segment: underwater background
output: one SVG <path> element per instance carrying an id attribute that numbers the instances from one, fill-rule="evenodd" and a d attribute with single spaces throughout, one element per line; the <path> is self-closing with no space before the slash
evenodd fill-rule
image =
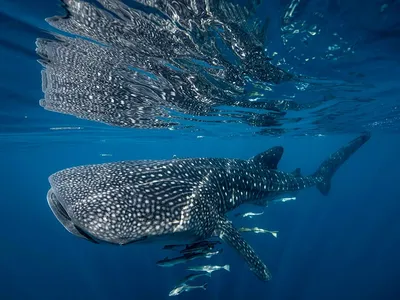
<path id="1" fill-rule="evenodd" d="M 271 64 L 294 74 L 302 74 L 303 78 L 295 83 L 275 81 L 255 70 L 258 66 L 245 61 L 246 75 L 242 85 L 225 75 L 225 82 L 216 73 L 208 72 L 221 82 L 198 79 L 198 103 L 187 104 L 191 98 L 187 91 L 182 91 L 182 101 L 172 101 L 165 111 L 177 111 L 163 117 L 175 124 L 156 129 L 144 121 L 142 127 L 118 123 L 132 107 L 120 107 L 121 115 L 107 115 L 107 109 L 97 116 L 84 114 L 80 109 L 94 103 L 78 102 L 66 107 L 50 109 L 38 100 L 45 98 L 47 104 L 52 104 L 52 95 L 68 98 L 66 90 L 51 91 L 48 82 L 47 91 L 40 72 L 46 68 L 61 78 L 71 70 L 55 69 L 61 63 L 40 52 L 37 39 L 56 39 L 62 32 L 45 19 L 65 13 L 65 7 L 76 1 L 46 1 L 0 0 L 0 89 L 1 93 L 0 116 L 0 299 L 166 299 L 176 282 L 187 274 L 185 265 L 162 269 L 154 263 L 167 255 L 160 244 L 116 246 L 91 244 L 68 233 L 55 218 L 46 201 L 49 175 L 62 169 L 79 165 L 141 159 L 165 159 L 189 157 L 218 157 L 247 159 L 273 146 L 281 145 L 286 149 L 278 169 L 289 172 L 300 167 L 303 174 L 312 174 L 325 158 L 363 131 L 371 131 L 372 138 L 340 168 L 333 178 L 329 196 L 322 196 L 315 187 L 298 192 L 296 201 L 272 204 L 265 208 L 243 205 L 234 212 L 264 211 L 263 216 L 241 221 L 228 214 L 236 226 L 256 226 L 280 231 L 277 239 L 269 235 L 246 234 L 246 238 L 272 272 L 272 281 L 260 282 L 235 252 L 224 244 L 224 252 L 205 263 L 231 266 L 231 272 L 213 272 L 206 291 L 196 290 L 178 295 L 184 299 L 400 299 L 400 259 L 398 253 L 400 246 L 399 134 L 400 24 L 400 1 L 264 0 L 255 10 L 254 15 L 268 24 L 265 34 L 266 57 L 271 57 Z M 301 104 L 301 108 L 292 110 L 278 106 L 268 118 L 256 108 L 223 100 L 237 95 L 245 103 L 267 103 L 269 99 L 280 99 Z M 121 54 L 127 45 L 104 46 L 92 36 L 83 38 L 98 47 L 115 47 Z M 186 61 L 179 66 L 195 76 L 205 71 L 200 67 L 189 67 Z M 225 107 L 210 116 L 208 102 Z M 172 78 L 165 75 L 165 86 L 179 85 Z M 153 93 L 148 92 L 149 107 L 155 107 Z M 89 78 L 90 70 L 81 66 L 89 75 L 78 74 L 77 78 Z M 86 1 L 91 5 L 105 9 L 98 1 Z M 65 29 L 64 35 L 69 37 L 80 34 Z M 74 47 L 74 42 L 62 41 L 68 50 Z M 208 92 L 211 88 L 220 96 L 216 100 Z M 121 1 L 130 7 L 136 7 L 135 1 Z M 201 89 L 206 82 L 212 82 L 208 88 Z M 202 261 L 192 261 L 189 265 L 199 265 Z M 137 84 L 133 77 L 126 81 Z M 235 1 L 239 5 L 245 5 L 244 1 Z M 57 51 L 59 57 L 68 54 Z M 155 91 L 164 86 L 152 87 Z"/>

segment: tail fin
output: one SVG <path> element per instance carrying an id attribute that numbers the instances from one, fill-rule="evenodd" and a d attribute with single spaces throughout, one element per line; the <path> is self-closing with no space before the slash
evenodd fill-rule
<path id="1" fill-rule="evenodd" d="M 230 265 L 226 264 L 228 265 L 223 266 L 223 267 L 226 271 L 230 271 Z"/>
<path id="2" fill-rule="evenodd" d="M 270 235 L 273 235 L 276 239 L 278 236 L 278 231 L 270 231 L 268 232 L 272 234 Z"/>
<path id="3" fill-rule="evenodd" d="M 205 291 L 208 285 L 208 283 L 206 283 L 201 286 Z"/>
<path id="4" fill-rule="evenodd" d="M 314 174 L 314 177 L 321 178 L 321 182 L 317 184 L 317 188 L 323 195 L 327 195 L 330 189 L 331 183 L 331 179 L 339 167 L 354 153 L 365 143 L 369 140 L 371 136 L 371 132 L 364 132 L 362 135 L 348 143 L 346 146 L 344 146 L 334 153 L 327 159 L 322 163 L 318 169 Z"/>

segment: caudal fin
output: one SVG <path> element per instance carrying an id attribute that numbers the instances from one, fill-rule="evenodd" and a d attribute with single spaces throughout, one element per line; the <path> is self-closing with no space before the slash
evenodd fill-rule
<path id="1" fill-rule="evenodd" d="M 228 265 L 224 265 L 223 268 L 227 271 L 229 272 L 230 270 L 230 265 L 226 264 Z"/>
<path id="2" fill-rule="evenodd" d="M 278 231 L 270 231 L 268 232 L 272 234 L 270 235 L 273 235 L 276 239 L 278 236 Z"/>
<path id="3" fill-rule="evenodd" d="M 371 136 L 371 132 L 365 132 L 361 135 L 344 146 L 334 153 L 327 159 L 322 163 L 318 169 L 314 174 L 314 178 L 320 178 L 320 182 L 316 185 L 318 189 L 323 195 L 327 195 L 330 189 L 331 183 L 331 179 L 339 167 L 354 153 L 365 143 L 369 140 Z"/>

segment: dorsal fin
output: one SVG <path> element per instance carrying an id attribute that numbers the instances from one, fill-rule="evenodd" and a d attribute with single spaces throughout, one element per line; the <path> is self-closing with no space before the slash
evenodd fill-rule
<path id="1" fill-rule="evenodd" d="M 256 164 L 260 164 L 264 167 L 271 169 L 277 169 L 277 166 L 283 154 L 284 150 L 284 148 L 280 146 L 276 146 L 269 149 L 257 155 L 250 159 Z"/>
<path id="2" fill-rule="evenodd" d="M 296 168 L 292 173 L 293 176 L 297 177 L 301 177 L 302 176 L 301 173 L 301 169 L 300 168 Z"/>

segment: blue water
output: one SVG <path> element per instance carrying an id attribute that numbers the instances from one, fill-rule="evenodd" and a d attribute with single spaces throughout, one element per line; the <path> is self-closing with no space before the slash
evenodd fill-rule
<path id="1" fill-rule="evenodd" d="M 281 145 L 286 149 L 278 168 L 288 172 L 300 166 L 303 174 L 311 174 L 327 156 L 365 130 L 372 131 L 372 138 L 339 169 L 332 180 L 332 189 L 328 196 L 322 196 L 315 187 L 301 191 L 295 201 L 270 205 L 262 216 L 251 220 L 238 220 L 230 215 L 236 226 L 256 226 L 280 231 L 277 240 L 269 235 L 246 234 L 246 238 L 270 269 L 273 279 L 266 283 L 258 280 L 233 250 L 225 246 L 223 254 L 212 259 L 213 264 L 231 264 L 231 272 L 214 272 L 206 290 L 184 293 L 177 297 L 187 299 L 400 299 L 400 262 L 399 175 L 400 131 L 399 98 L 400 1 L 301 1 L 267 0 L 257 12 L 258 17 L 270 16 L 268 54 L 278 53 L 272 62 L 281 62 L 286 70 L 320 80 L 321 88 L 300 89 L 285 84 L 273 86 L 271 98 L 284 95 L 301 103 L 333 95 L 343 101 L 312 112 L 292 112 L 294 117 L 301 116 L 302 122 L 292 123 L 286 118 L 280 127 L 288 130 L 265 134 L 247 124 L 203 124 L 187 130 L 120 128 L 45 110 L 38 104 L 43 96 L 40 73 L 43 67 L 36 62 L 35 42 L 38 37 L 49 38 L 55 30 L 43 19 L 64 13 L 57 1 L 0 0 L 0 92 L 0 257 L 0 299 L 169 299 L 168 294 L 176 282 L 187 274 L 184 266 L 161 268 L 154 263 L 166 256 L 160 245 L 134 245 L 122 247 L 89 243 L 70 234 L 60 225 L 47 205 L 48 176 L 56 171 L 77 165 L 139 159 L 169 159 L 173 157 L 225 157 L 246 159 L 275 145 Z M 282 21 L 291 2 L 299 2 L 295 16 L 287 22 L 295 27 L 300 23 L 317 24 L 322 32 L 305 43 L 301 34 L 290 37 L 285 45 L 281 34 Z M 321 58 L 328 46 L 336 43 L 343 47 L 350 44 L 354 53 L 336 52 L 328 59 Z M 245 206 L 237 211 L 262 211 L 260 207 Z M 319 57 L 306 63 L 304 58 Z M 340 82 L 335 88 L 327 83 Z M 318 11 L 324 18 L 315 15 Z"/>

